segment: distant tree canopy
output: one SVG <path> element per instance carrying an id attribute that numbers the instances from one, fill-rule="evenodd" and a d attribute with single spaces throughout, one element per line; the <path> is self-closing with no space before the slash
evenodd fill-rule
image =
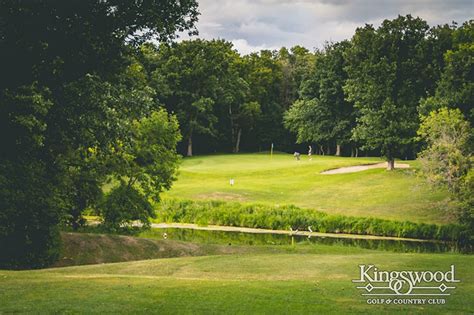
<path id="1" fill-rule="evenodd" d="M 300 85 L 299 98 L 290 108 L 285 115 L 285 127 L 298 136 L 296 141 L 319 144 L 320 152 L 330 152 L 331 147 L 336 147 L 336 155 L 341 154 L 341 145 L 351 144 L 351 155 L 356 155 L 359 148 L 374 154 L 381 154 L 388 160 L 388 169 L 393 169 L 395 158 L 414 158 L 419 150 L 419 143 L 415 137 L 420 123 L 419 114 L 426 115 L 433 110 L 443 107 L 459 108 L 472 121 L 473 72 L 472 61 L 473 34 L 474 30 L 472 21 L 465 23 L 461 26 L 451 25 L 438 26 L 430 29 L 424 20 L 407 15 L 391 20 L 385 20 L 378 29 L 370 25 L 357 29 L 353 38 L 349 41 L 327 44 L 324 50 L 315 52 L 315 65 Z"/>
<path id="2" fill-rule="evenodd" d="M 472 127 L 474 123 L 474 106 L 473 106 L 474 92 L 474 21 L 468 21 L 458 28 L 451 31 L 451 44 L 448 50 L 444 54 L 443 62 L 444 66 L 441 71 L 440 80 L 436 82 L 436 88 L 435 93 L 431 93 L 429 97 L 423 99 L 420 105 L 420 112 L 426 115 L 431 111 L 444 107 L 453 108 L 459 108 L 464 115 L 470 122 Z"/>
<path id="3" fill-rule="evenodd" d="M 158 85 L 164 84 L 168 92 L 157 96 L 160 101 L 166 104 L 167 108 L 177 114 L 181 127 L 184 139 L 187 143 L 187 156 L 193 156 L 193 138 L 197 135 L 204 135 L 215 138 L 217 134 L 216 125 L 220 108 L 226 108 L 232 104 L 239 101 L 245 102 L 244 96 L 246 87 L 241 85 L 233 68 L 233 64 L 238 57 L 236 52 L 232 50 L 231 44 L 222 40 L 205 41 L 200 39 L 192 41 L 186 41 L 170 46 L 162 45 L 155 54 L 150 53 L 154 51 L 150 49 L 145 57 L 152 58 L 153 62 L 147 62 L 150 76 L 160 77 Z"/>
<path id="4" fill-rule="evenodd" d="M 232 43 L 222 40 L 213 40 L 209 41 L 198 39 L 184 41 L 170 45 L 164 44 L 158 47 L 148 44 L 142 46 L 140 60 L 147 73 L 151 85 L 158 91 L 157 100 L 165 105 L 169 111 L 176 113 L 180 123 L 183 136 L 181 151 L 188 156 L 193 155 L 195 148 L 200 153 L 220 151 L 228 151 L 239 152 L 242 146 L 247 152 L 269 147 L 272 142 L 276 142 L 281 150 L 291 150 L 294 139 L 283 127 L 283 114 L 296 99 L 300 82 L 306 75 L 305 71 L 312 69 L 312 54 L 303 48 L 297 46 L 290 51 L 283 49 L 278 53 L 266 50 L 241 57 L 232 47 Z"/>
<path id="5" fill-rule="evenodd" d="M 357 156 L 361 149 L 364 154 L 383 155 L 389 162 L 389 168 L 393 168 L 395 158 L 415 158 L 420 148 L 415 134 L 420 123 L 419 114 L 426 115 L 432 110 L 444 107 L 459 108 L 468 119 L 471 114 L 472 75 L 470 50 L 472 45 L 473 22 L 431 27 L 423 20 L 408 15 L 385 21 L 378 28 L 368 25 L 357 29 L 352 40 L 326 44 L 323 49 L 312 52 L 300 46 L 272 51 L 266 50 L 242 56 L 234 50 L 231 43 L 224 40 L 188 40 L 168 45 L 155 46 L 147 43 L 140 50 L 139 62 L 146 71 L 149 85 L 157 91 L 155 98 L 178 116 L 183 137 L 178 149 L 182 154 L 190 156 L 195 153 L 230 152 L 266 150 L 274 143 L 277 150 L 290 152 L 303 149 L 308 145 L 315 145 L 318 153 Z"/>

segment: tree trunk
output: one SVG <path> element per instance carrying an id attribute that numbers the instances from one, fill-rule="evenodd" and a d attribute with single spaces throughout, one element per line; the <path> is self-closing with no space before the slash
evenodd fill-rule
<path id="1" fill-rule="evenodd" d="M 322 156 L 326 155 L 324 154 L 324 150 L 323 145 L 319 145 L 319 146 L 320 155 L 324 155 Z"/>
<path id="2" fill-rule="evenodd" d="M 342 145 L 338 144 L 336 146 L 336 154 L 334 155 L 339 156 L 341 155 L 341 146 Z"/>
<path id="3" fill-rule="evenodd" d="M 72 209 L 71 213 L 72 219 L 71 224 L 74 231 L 78 230 L 78 228 L 84 225 L 85 221 L 82 216 L 82 214 L 87 207 L 87 203 L 86 198 L 80 194 L 78 198 L 80 199 L 76 199 L 76 206 Z"/>
<path id="4" fill-rule="evenodd" d="M 394 169 L 394 165 L 395 163 L 393 158 L 389 158 L 387 161 L 387 170 L 392 170 Z"/>
<path id="5" fill-rule="evenodd" d="M 326 154 L 329 155 L 330 155 L 330 151 L 331 153 L 330 149 L 330 145 L 328 145 L 327 148 Z"/>
<path id="6" fill-rule="evenodd" d="M 231 142 L 232 152 L 235 153 L 235 147 L 234 143 L 235 137 L 234 122 L 232 112 L 232 108 L 233 107 L 229 106 L 229 114 L 230 120 L 231 138 Z"/>
<path id="7" fill-rule="evenodd" d="M 74 231 L 77 231 L 80 226 L 79 221 L 80 215 L 79 213 L 81 212 L 76 209 L 74 209 L 74 211 L 72 213 L 72 218 L 71 222 L 72 228 Z"/>
<path id="8" fill-rule="evenodd" d="M 235 143 L 234 153 L 238 153 L 240 149 L 240 144 L 242 129 L 239 129 L 237 134 L 236 145 Z"/>
<path id="9" fill-rule="evenodd" d="M 188 141 L 187 156 L 190 157 L 193 155 L 192 144 L 192 136 L 189 136 Z"/>
<path id="10" fill-rule="evenodd" d="M 355 149 L 355 156 L 357 159 L 359 152 L 359 151 L 357 147 Z"/>

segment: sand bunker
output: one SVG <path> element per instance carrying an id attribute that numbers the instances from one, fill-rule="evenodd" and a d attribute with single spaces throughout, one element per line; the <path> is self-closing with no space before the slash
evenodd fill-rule
<path id="1" fill-rule="evenodd" d="M 321 174 L 329 175 L 332 174 L 340 174 L 358 172 L 370 169 L 379 168 L 387 168 L 387 162 L 382 162 L 382 163 L 363 165 L 345 167 L 334 169 L 329 170 L 321 172 Z M 410 166 L 409 164 L 401 163 L 395 163 L 395 168 L 409 168 Z"/>

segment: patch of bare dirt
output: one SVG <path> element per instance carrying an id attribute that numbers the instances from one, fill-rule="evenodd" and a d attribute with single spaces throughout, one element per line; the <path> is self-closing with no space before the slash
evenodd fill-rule
<path id="1" fill-rule="evenodd" d="M 247 198 L 240 194 L 232 193 L 216 192 L 212 192 L 214 193 L 202 194 L 197 195 L 198 200 L 199 199 L 212 199 L 230 201 L 245 201 L 248 199 Z"/>

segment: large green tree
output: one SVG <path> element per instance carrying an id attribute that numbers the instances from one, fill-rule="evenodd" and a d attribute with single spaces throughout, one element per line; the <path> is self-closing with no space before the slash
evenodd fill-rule
<path id="1" fill-rule="evenodd" d="M 357 29 L 346 55 L 348 62 L 347 70 L 348 76 L 345 87 L 347 99 L 353 102 L 359 113 L 356 126 L 353 131 L 354 140 L 361 141 L 365 149 L 379 149 L 388 161 L 388 169 L 393 169 L 395 157 L 404 157 L 412 152 L 417 128 L 419 123 L 418 119 L 417 108 L 420 98 L 426 96 L 430 83 L 429 75 L 425 70 L 430 64 L 430 60 L 426 56 L 426 40 L 429 28 L 424 20 L 407 15 L 399 17 L 393 20 L 385 20 L 380 27 L 376 29 L 370 25 Z"/>
<path id="2" fill-rule="evenodd" d="M 193 26 L 197 19 L 197 4 L 195 0 L 173 1 L 144 1 L 106 0 L 65 2 L 40 0 L 34 1 L 0 0 L 0 117 L 0 249 L 0 266 L 17 268 L 45 266 L 58 256 L 58 237 L 57 226 L 63 215 L 72 205 L 88 197 L 75 198 L 74 189 L 80 190 L 91 171 L 85 166 L 89 147 L 105 154 L 110 149 L 113 142 L 125 132 L 121 123 L 132 111 L 137 114 L 147 109 L 140 106 L 132 110 L 131 106 L 137 105 L 131 96 L 132 92 L 121 81 L 120 76 L 131 62 L 128 57 L 134 45 L 151 38 L 166 40 L 174 37 L 175 32 L 189 30 L 194 33 Z M 70 186 L 77 178 L 79 183 L 75 189 Z M 91 188 L 90 197 L 96 196 Z M 88 182 L 92 186 L 100 183 Z"/>
<path id="3" fill-rule="evenodd" d="M 180 123 L 182 135 L 187 147 L 186 156 L 193 156 L 193 138 L 201 134 L 215 139 L 218 135 L 215 125 L 218 121 L 218 108 L 226 108 L 225 103 L 229 100 L 223 95 L 232 88 L 229 78 L 234 74 L 230 71 L 236 52 L 232 50 L 232 43 L 221 40 L 215 40 L 209 41 L 197 39 L 173 44 L 160 46 L 155 57 L 149 60 L 147 67 L 150 74 L 155 79 L 155 83 L 159 86 L 164 85 L 167 92 L 158 95 L 160 102 L 164 103 L 168 109 L 176 114 Z M 234 91 L 239 92 L 239 88 Z"/>
<path id="4" fill-rule="evenodd" d="M 314 69 L 303 81 L 300 88 L 300 93 L 301 99 L 296 102 L 285 115 L 285 123 L 288 129 L 297 134 L 297 142 L 303 142 L 316 143 L 320 145 L 320 150 L 323 154 L 322 146 L 327 145 L 327 151 L 333 142 L 336 146 L 336 155 L 341 155 L 341 149 L 342 145 L 350 143 L 351 137 L 351 130 L 354 125 L 354 121 L 355 117 L 352 103 L 347 101 L 344 94 L 343 87 L 347 79 L 347 72 L 344 70 L 345 66 L 344 52 L 348 47 L 349 43 L 345 41 L 339 43 L 327 44 L 324 50 L 317 53 Z"/>
<path id="5" fill-rule="evenodd" d="M 127 141 L 118 140 L 114 147 L 114 154 L 109 157 L 112 178 L 116 179 L 119 184 L 109 192 L 100 208 L 103 216 L 105 227 L 117 229 L 123 224 L 138 220 L 147 227 L 149 224 L 149 217 L 154 217 L 154 211 L 151 202 L 159 202 L 161 192 L 170 188 L 176 174 L 179 158 L 176 152 L 176 146 L 181 138 L 178 121 L 175 116 L 169 115 L 164 109 L 160 109 L 142 118 L 132 121 Z"/>
<path id="6" fill-rule="evenodd" d="M 233 61 L 230 69 L 231 73 L 228 77 L 226 87 L 222 92 L 221 98 L 225 105 L 224 109 L 228 109 L 226 115 L 223 115 L 224 121 L 229 121 L 230 125 L 232 148 L 232 152 L 239 153 L 242 141 L 242 134 L 249 136 L 255 129 L 261 116 L 261 105 L 253 97 L 252 92 L 253 86 L 249 83 L 252 69 L 248 67 L 247 60 L 238 55 L 234 55 Z M 224 123 L 224 130 L 230 129 Z M 225 135 L 227 132 L 223 131 Z"/>
<path id="7" fill-rule="evenodd" d="M 249 85 L 250 91 L 250 101 L 257 102 L 260 106 L 261 114 L 256 122 L 256 126 L 248 136 L 249 141 L 251 141 L 254 149 L 269 149 L 272 142 L 275 143 L 276 147 L 281 149 L 285 142 L 289 142 L 287 134 L 283 126 L 283 120 L 284 106 L 281 100 L 281 90 L 283 82 L 283 71 L 281 66 L 278 62 L 276 53 L 268 50 L 263 50 L 258 53 L 253 53 L 243 57 L 247 71 L 246 80 Z"/>

